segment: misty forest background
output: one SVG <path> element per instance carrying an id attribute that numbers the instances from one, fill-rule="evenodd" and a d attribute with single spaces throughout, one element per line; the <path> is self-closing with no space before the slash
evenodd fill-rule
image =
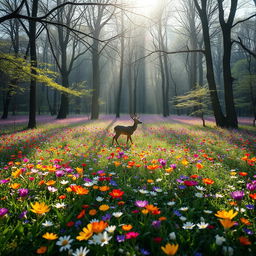
<path id="1" fill-rule="evenodd" d="M 218 126 L 236 128 L 238 116 L 253 116 L 255 126 L 256 111 L 256 1 L 250 0 L 231 1 L 211 0 L 162 0 L 154 1 L 116 0 L 74 1 L 52 0 L 0 0 L 0 80 L 0 108 L 2 119 L 6 119 L 11 115 L 29 115 L 28 129 L 36 127 L 36 116 L 49 114 L 61 119 L 65 118 L 70 114 L 81 114 L 97 120 L 100 114 L 115 114 L 117 118 L 123 113 L 160 114 L 166 117 L 172 114 L 181 115 L 214 116 Z"/>

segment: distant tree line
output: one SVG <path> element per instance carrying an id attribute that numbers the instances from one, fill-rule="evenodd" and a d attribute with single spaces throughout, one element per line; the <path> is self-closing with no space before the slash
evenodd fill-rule
<path id="1" fill-rule="evenodd" d="M 249 4 L 248 15 L 238 16 L 239 6 L 246 1 L 239 0 L 228 1 L 216 0 L 180 0 L 177 10 L 173 13 L 173 2 L 169 0 L 159 0 L 154 11 L 150 15 L 140 12 L 136 6 L 136 0 L 100 0 L 90 1 L 74 0 L 70 1 L 58 0 L 0 0 L 0 16 L 1 35 L 0 50 L 1 102 L 2 118 L 6 120 L 10 111 L 14 114 L 21 112 L 29 114 L 28 128 L 36 128 L 36 115 L 50 113 L 60 119 L 67 117 L 69 113 L 86 114 L 92 119 L 98 119 L 101 113 L 115 113 L 117 118 L 123 113 L 158 113 L 166 117 L 172 114 L 192 114 L 201 116 L 212 112 L 219 127 L 238 128 L 237 115 L 253 116 L 255 126 L 256 114 L 256 13 L 256 2 L 252 0 Z M 187 102 L 181 104 L 182 94 Z M 200 100 L 195 96 L 200 94 Z"/>

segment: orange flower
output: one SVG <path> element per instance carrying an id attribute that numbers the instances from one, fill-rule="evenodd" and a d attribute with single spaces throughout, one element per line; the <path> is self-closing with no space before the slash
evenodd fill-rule
<path id="1" fill-rule="evenodd" d="M 248 219 L 244 218 L 240 218 L 240 220 L 243 224 L 248 225 L 252 225 L 252 224 Z"/>
<path id="2" fill-rule="evenodd" d="M 77 185 L 72 185 L 74 186 L 70 186 L 71 190 L 75 192 L 76 194 L 81 195 L 85 195 L 89 193 L 89 190 L 82 187 L 83 186 Z"/>
<path id="3" fill-rule="evenodd" d="M 81 230 L 83 231 L 78 234 L 80 235 L 75 238 L 80 241 L 84 240 L 88 240 L 93 234 L 92 225 L 91 223 L 86 226 L 88 227 L 85 227 Z"/>
<path id="4" fill-rule="evenodd" d="M 66 197 L 66 195 L 61 195 L 57 198 L 61 199 L 65 199 Z"/>
<path id="5" fill-rule="evenodd" d="M 90 223 L 92 224 L 92 231 L 95 233 L 101 233 L 108 225 L 108 223 L 101 220 L 102 221 Z"/>
<path id="6" fill-rule="evenodd" d="M 168 173 L 169 173 L 173 171 L 173 168 L 172 169 L 171 167 L 164 170 Z"/>
<path id="7" fill-rule="evenodd" d="M 109 190 L 111 188 L 108 186 L 100 186 L 99 189 L 100 191 L 104 192 Z"/>
<path id="8" fill-rule="evenodd" d="M 239 172 L 239 175 L 242 176 L 247 176 L 249 174 L 246 172 Z"/>
<path id="9" fill-rule="evenodd" d="M 22 185 L 18 183 L 14 183 L 10 185 L 10 188 L 15 189 L 17 189 Z"/>
<path id="10" fill-rule="evenodd" d="M 211 179 L 209 178 L 205 178 L 201 180 L 206 184 L 210 185 L 214 183 L 215 182 Z"/>
<path id="11" fill-rule="evenodd" d="M 41 247 L 37 249 L 36 253 L 38 254 L 42 254 L 46 253 L 46 252 L 48 248 L 45 246 L 41 246 Z"/>
<path id="12" fill-rule="evenodd" d="M 241 236 L 240 238 L 239 236 L 239 240 L 242 245 L 251 245 L 251 241 L 246 237 Z"/>
<path id="13" fill-rule="evenodd" d="M 185 159 L 183 159 L 181 162 L 182 165 L 186 166 L 190 163 Z"/>
<path id="14" fill-rule="evenodd" d="M 38 182 L 38 185 L 42 185 L 46 182 L 43 180 L 42 180 Z"/>
<path id="15" fill-rule="evenodd" d="M 83 174 L 83 170 L 84 172 L 83 168 L 81 168 L 77 167 L 76 170 L 78 173 L 79 174 Z"/>
<path id="16" fill-rule="evenodd" d="M 147 182 L 149 183 L 153 183 L 155 181 L 151 179 L 148 179 Z"/>
<path id="17" fill-rule="evenodd" d="M 199 170 L 203 168 L 204 167 L 201 163 L 197 163 L 196 166 L 197 169 Z"/>
<path id="18" fill-rule="evenodd" d="M 97 210 L 96 209 L 92 209 L 89 211 L 89 215 L 92 216 L 96 215 L 97 214 Z"/>
<path id="19" fill-rule="evenodd" d="M 161 218 L 160 216 L 158 220 L 163 221 L 167 220 L 167 218 L 163 216 Z"/>
<path id="20" fill-rule="evenodd" d="M 44 184 L 48 185 L 46 186 L 51 186 L 55 184 L 57 182 L 53 180 L 50 180 Z"/>
<path id="21" fill-rule="evenodd" d="M 143 213 L 145 215 L 149 213 L 150 212 L 146 209 L 142 209 L 141 213 L 142 211 L 142 215 Z"/>
<path id="22" fill-rule="evenodd" d="M 31 209 L 31 211 L 37 214 L 43 214 L 50 211 L 50 209 L 44 202 L 40 203 L 39 202 L 35 202 L 35 204 L 30 203 L 32 204 L 31 205 L 33 209 Z"/>
<path id="23" fill-rule="evenodd" d="M 159 208 L 153 205 L 148 205 L 145 207 L 149 212 L 153 213 L 151 212 L 159 211 Z"/>
<path id="24" fill-rule="evenodd" d="M 16 171 L 12 172 L 12 174 L 11 175 L 15 178 L 19 177 L 22 173 L 21 169 L 17 169 Z M 13 168 L 14 168 L 14 167 L 13 166 Z"/>
<path id="25" fill-rule="evenodd" d="M 85 209 L 81 210 L 81 211 L 77 216 L 76 218 L 79 219 L 83 218 L 85 215 Z"/>
<path id="26" fill-rule="evenodd" d="M 50 233 L 46 232 L 42 237 L 48 240 L 56 240 L 58 237 L 58 235 L 53 233 Z"/>
<path id="27" fill-rule="evenodd" d="M 149 165 L 148 164 L 147 169 L 152 170 L 154 170 L 160 167 L 161 166 L 157 165 L 153 164 L 155 165 Z"/>
<path id="28" fill-rule="evenodd" d="M 232 201 L 228 203 L 231 205 L 234 206 L 238 205 L 237 204 L 237 202 L 233 201 Z"/>
<path id="29" fill-rule="evenodd" d="M 132 229 L 134 227 L 132 225 L 128 224 L 126 225 L 122 225 L 122 229 L 125 231 L 128 231 Z"/>
<path id="30" fill-rule="evenodd" d="M 115 161 L 114 162 L 115 167 L 117 167 L 121 165 L 121 162 Z"/>
<path id="31" fill-rule="evenodd" d="M 252 194 L 248 195 L 254 200 L 256 200 L 256 193 Z"/>
<path id="32" fill-rule="evenodd" d="M 231 221 L 231 219 L 219 219 L 220 222 L 225 229 L 227 229 L 232 227 L 236 224 L 235 223 L 234 221 Z"/>
<path id="33" fill-rule="evenodd" d="M 220 211 L 219 211 L 214 215 L 217 217 L 224 219 L 230 219 L 230 220 L 234 218 L 238 213 L 239 212 L 235 212 L 232 210 L 228 211 L 224 210 Z"/>
<path id="34" fill-rule="evenodd" d="M 110 207 L 108 205 L 104 204 L 100 206 L 99 209 L 101 211 L 107 211 Z"/>

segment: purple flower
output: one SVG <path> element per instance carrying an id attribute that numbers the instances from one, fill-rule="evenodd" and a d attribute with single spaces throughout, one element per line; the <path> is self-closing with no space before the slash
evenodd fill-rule
<path id="1" fill-rule="evenodd" d="M 246 184 L 246 188 L 250 191 L 252 191 L 256 190 L 256 183 L 254 182 Z"/>
<path id="2" fill-rule="evenodd" d="M 171 164 L 170 167 L 174 169 L 178 168 L 177 167 L 177 165 L 175 164 Z"/>
<path id="3" fill-rule="evenodd" d="M 19 197 L 26 197 L 27 196 L 29 191 L 27 190 L 29 189 L 23 188 L 19 189 L 18 188 L 18 193 Z"/>
<path id="4" fill-rule="evenodd" d="M 10 182 L 8 181 L 10 180 L 2 179 L 4 180 L 0 180 L 0 183 L 3 184 Z"/>
<path id="5" fill-rule="evenodd" d="M 165 166 L 167 162 L 166 160 L 162 159 L 158 159 L 158 162 L 163 166 Z"/>
<path id="6" fill-rule="evenodd" d="M 141 208 L 145 207 L 148 203 L 148 201 L 137 200 L 135 203 L 136 206 Z"/>
<path id="7" fill-rule="evenodd" d="M 63 170 L 59 170 L 55 172 L 55 174 L 57 177 L 61 177 L 65 175 L 65 172 Z"/>
<path id="8" fill-rule="evenodd" d="M 22 212 L 19 216 L 20 219 L 27 218 L 26 214 L 29 212 L 26 210 Z"/>
<path id="9" fill-rule="evenodd" d="M 186 186 L 184 185 L 179 185 L 178 188 L 182 190 L 186 188 Z"/>
<path id="10" fill-rule="evenodd" d="M 151 225 L 155 228 L 160 228 L 161 222 L 162 221 L 157 220 L 155 221 L 153 221 Z"/>
<path id="11" fill-rule="evenodd" d="M 8 209 L 6 208 L 0 208 L 0 217 L 2 217 L 6 214 L 8 213 Z"/>
<path id="12" fill-rule="evenodd" d="M 254 234 L 252 230 L 247 228 L 243 228 L 243 230 L 246 234 L 251 235 L 253 235 Z"/>
<path id="13" fill-rule="evenodd" d="M 111 219 L 112 215 L 108 213 L 106 215 L 102 217 L 103 222 L 104 221 L 107 221 Z"/>
<path id="14" fill-rule="evenodd" d="M 178 210 L 174 210 L 173 212 L 176 216 L 181 217 L 182 215 Z"/>
<path id="15" fill-rule="evenodd" d="M 231 192 L 230 194 L 233 199 L 239 201 L 243 199 L 244 195 L 244 191 L 233 191 L 235 192 Z"/>
<path id="16" fill-rule="evenodd" d="M 145 249 L 141 248 L 140 251 L 142 255 L 150 255 L 150 252 Z"/>
<path id="17" fill-rule="evenodd" d="M 255 208 L 254 205 L 250 204 L 244 206 L 246 207 L 246 208 L 250 210 L 253 210 Z"/>
<path id="18" fill-rule="evenodd" d="M 125 235 L 117 235 L 116 238 L 117 242 L 119 242 L 120 243 L 125 241 Z"/>

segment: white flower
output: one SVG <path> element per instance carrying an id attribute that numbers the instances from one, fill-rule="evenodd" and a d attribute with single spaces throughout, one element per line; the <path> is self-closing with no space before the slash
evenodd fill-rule
<path id="1" fill-rule="evenodd" d="M 97 219 L 94 219 L 90 220 L 90 223 L 99 222 L 99 220 Z"/>
<path id="2" fill-rule="evenodd" d="M 157 196 L 157 193 L 153 191 L 152 191 L 149 193 L 153 196 Z"/>
<path id="3" fill-rule="evenodd" d="M 53 206 L 57 208 L 58 209 L 67 207 L 66 206 L 66 204 L 64 203 L 58 203 Z"/>
<path id="4" fill-rule="evenodd" d="M 193 229 L 195 225 L 196 224 L 194 224 L 190 222 L 185 222 L 187 223 L 184 223 L 182 228 L 185 229 Z"/>
<path id="5" fill-rule="evenodd" d="M 98 196 L 96 199 L 97 202 L 101 202 L 105 199 L 102 197 Z"/>
<path id="6" fill-rule="evenodd" d="M 56 243 L 56 245 L 60 246 L 60 252 L 62 251 L 69 250 L 71 246 L 71 244 L 73 241 L 73 239 L 70 239 L 70 236 L 64 236 L 60 237 Z"/>
<path id="7" fill-rule="evenodd" d="M 182 211 L 186 211 L 190 208 L 186 207 L 182 207 L 178 210 Z"/>
<path id="8" fill-rule="evenodd" d="M 116 226 L 114 225 L 110 226 L 108 226 L 105 230 L 110 233 L 114 233 L 114 232 L 116 228 Z"/>
<path id="9" fill-rule="evenodd" d="M 203 193 L 195 193 L 195 196 L 198 198 L 203 198 Z"/>
<path id="10" fill-rule="evenodd" d="M 88 247 L 84 247 L 83 249 L 82 245 L 79 249 L 75 249 L 77 250 L 73 253 L 71 254 L 74 256 L 86 256 L 88 254 L 89 250 L 89 249 L 86 248 Z"/>
<path id="11" fill-rule="evenodd" d="M 172 206 L 176 204 L 175 203 L 174 201 L 171 201 L 167 203 L 168 206 Z"/>
<path id="12" fill-rule="evenodd" d="M 217 234 L 215 237 L 217 246 L 218 245 L 222 245 L 223 243 L 224 241 L 225 243 L 226 239 L 224 237 L 220 236 Z"/>
<path id="13" fill-rule="evenodd" d="M 171 232 L 169 235 L 169 239 L 172 240 L 176 240 L 176 236 L 175 232 Z"/>
<path id="14" fill-rule="evenodd" d="M 215 196 L 217 198 L 222 198 L 225 197 L 221 194 L 216 193 Z"/>
<path id="15" fill-rule="evenodd" d="M 86 187 L 90 187 L 94 185 L 94 183 L 92 182 L 88 182 L 84 183 L 85 188 Z"/>
<path id="16" fill-rule="evenodd" d="M 206 189 L 204 187 L 200 186 L 195 186 L 197 190 L 201 191 L 205 191 Z"/>
<path id="17" fill-rule="evenodd" d="M 237 207 L 235 207 L 235 210 L 239 212 L 240 211 L 242 213 L 246 211 L 246 209 L 244 208 L 240 208 L 240 209 Z"/>
<path id="18" fill-rule="evenodd" d="M 113 212 L 112 215 L 117 218 L 121 217 L 123 214 L 122 212 Z"/>
<path id="19" fill-rule="evenodd" d="M 185 220 L 186 222 L 187 218 L 183 216 L 180 216 L 179 219 L 184 222 Z"/>
<path id="20" fill-rule="evenodd" d="M 108 244 L 112 237 L 113 236 L 108 236 L 108 234 L 105 230 L 104 233 L 100 233 L 96 235 L 93 235 L 92 240 L 89 240 L 89 244 L 98 244 L 102 246 L 105 246 L 103 245 Z"/>
<path id="21" fill-rule="evenodd" d="M 223 246 L 223 250 L 224 254 L 229 256 L 233 256 L 234 252 L 233 248 L 228 246 Z"/>
<path id="22" fill-rule="evenodd" d="M 47 221 L 47 220 L 43 223 L 41 224 L 45 227 L 49 227 L 54 225 L 53 224 L 51 221 Z"/>
<path id="23" fill-rule="evenodd" d="M 68 183 L 70 182 L 66 180 L 63 180 L 59 182 L 63 185 L 69 184 Z"/>
<path id="24" fill-rule="evenodd" d="M 156 179 L 156 182 L 161 182 L 162 180 L 163 179 L 160 178 Z"/>
<path id="25" fill-rule="evenodd" d="M 202 223 L 198 223 L 197 225 L 199 229 L 203 229 L 207 228 L 209 224 L 204 222 L 200 222 Z"/>
<path id="26" fill-rule="evenodd" d="M 150 192 L 149 191 L 142 189 L 141 189 L 138 191 L 142 194 L 146 194 Z"/>
<path id="27" fill-rule="evenodd" d="M 211 214 L 213 212 L 209 210 L 204 210 L 204 213 L 209 214 Z"/>
<path id="28" fill-rule="evenodd" d="M 56 192 L 57 192 L 58 189 L 52 186 L 49 186 L 47 187 L 49 191 L 53 193 Z"/>

